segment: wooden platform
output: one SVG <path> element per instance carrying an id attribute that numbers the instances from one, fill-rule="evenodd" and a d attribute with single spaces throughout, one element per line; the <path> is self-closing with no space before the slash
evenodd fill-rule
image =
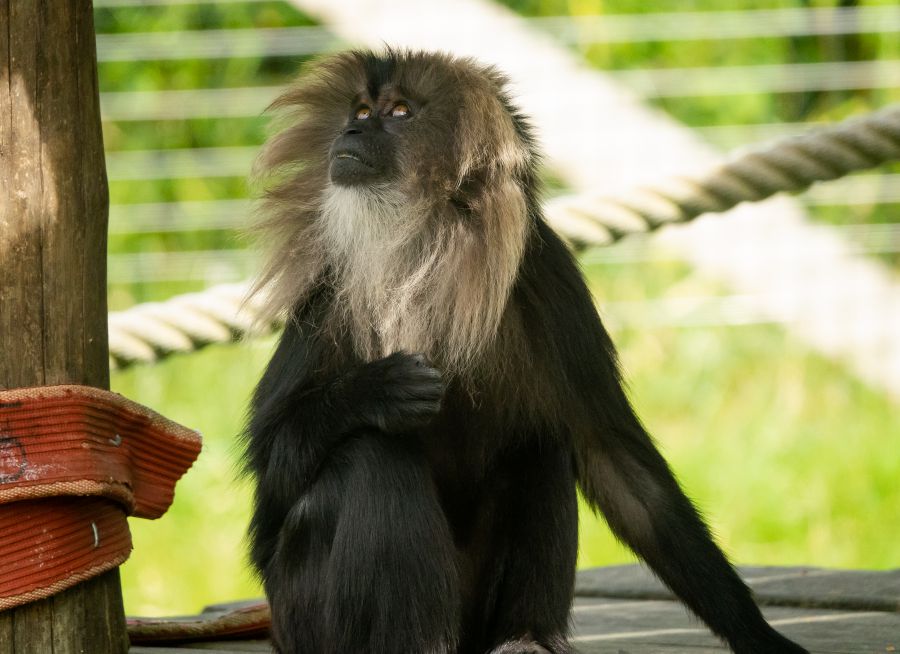
<path id="1" fill-rule="evenodd" d="M 900 570 L 871 572 L 799 568 L 744 567 L 739 570 L 752 587 L 770 622 L 786 635 L 803 645 L 814 654 L 867 654 L 900 652 Z M 640 566 L 628 565 L 592 569 L 579 573 L 573 617 L 575 627 L 573 641 L 581 654 L 710 654 L 728 651 L 676 602 L 668 591 Z M 130 654 L 171 654 L 203 651 L 230 654 L 241 652 L 272 652 L 267 641 L 226 641 L 185 644 L 175 647 L 132 646 Z"/>

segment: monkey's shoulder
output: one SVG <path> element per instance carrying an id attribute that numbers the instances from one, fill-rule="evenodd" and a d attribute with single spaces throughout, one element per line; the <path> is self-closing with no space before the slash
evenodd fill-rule
<path id="1" fill-rule="evenodd" d="M 517 312 L 524 327 L 529 333 L 542 335 L 545 340 L 564 341 L 574 339 L 582 344 L 587 336 L 606 336 L 597 310 L 581 269 L 572 252 L 543 219 L 536 219 L 535 226 L 527 242 L 518 277 L 511 296 L 512 308 Z"/>

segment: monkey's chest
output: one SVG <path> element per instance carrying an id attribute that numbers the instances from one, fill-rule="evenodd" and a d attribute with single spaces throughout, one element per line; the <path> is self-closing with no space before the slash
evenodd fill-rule
<path id="1" fill-rule="evenodd" d="M 420 432 L 420 441 L 427 464 L 439 491 L 448 501 L 477 496 L 485 483 L 491 476 L 499 456 L 524 437 L 515 426 L 504 421 L 498 414 L 495 407 L 483 398 L 474 401 L 471 394 L 451 385 L 444 399 L 442 410 L 431 424 Z"/>
<path id="2" fill-rule="evenodd" d="M 483 435 L 470 427 L 470 416 L 458 416 L 444 410 L 430 426 L 422 430 L 421 441 L 425 458 L 430 471 L 438 487 L 449 492 L 459 486 L 468 486 L 479 483 L 486 473 L 492 454 L 493 447 L 482 442 Z"/>

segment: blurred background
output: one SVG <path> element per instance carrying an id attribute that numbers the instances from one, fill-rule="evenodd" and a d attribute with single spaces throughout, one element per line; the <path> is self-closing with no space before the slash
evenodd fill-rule
<path id="1" fill-rule="evenodd" d="M 900 102 L 900 8 L 894 0 L 779 0 L 732 2 L 717 0 L 471 0 L 398 6 L 378 0 L 94 0 L 103 122 L 111 194 L 109 292 L 111 312 L 253 276 L 258 257 L 240 231 L 252 221 L 246 176 L 267 131 L 266 106 L 309 57 L 350 46 L 400 43 L 472 54 L 509 72 L 519 102 L 532 116 L 548 155 L 544 176 L 549 196 L 572 192 L 625 193 L 634 185 L 706 168 L 718 153 L 758 144 Z M 792 200 L 776 200 L 766 215 L 703 218 L 697 225 L 581 252 L 583 267 L 619 348 L 633 401 L 686 488 L 705 513 L 724 548 L 740 563 L 885 568 L 900 565 L 900 367 L 900 321 L 896 302 L 900 263 L 900 166 L 889 165 L 816 187 Z M 131 521 L 136 550 L 122 569 L 126 609 L 132 616 L 195 612 L 206 604 L 262 594 L 247 567 L 243 538 L 248 516 L 249 486 L 237 477 L 237 440 L 250 392 L 275 343 L 271 335 L 119 370 L 113 374 L 113 389 L 203 433 L 205 451 L 178 487 L 174 507 L 159 522 Z M 580 565 L 585 567 L 633 560 L 595 517 L 583 511 Z M 867 275 L 842 275 L 844 260 L 807 246 L 806 231 L 836 240 Z M 823 285 L 819 268 L 846 281 Z M 818 338 L 809 324 L 828 325 L 828 339 Z M 795 225 L 784 240 L 774 218 Z M 859 315 L 878 329 L 859 331 Z M 885 295 L 871 296 L 873 279 Z"/>

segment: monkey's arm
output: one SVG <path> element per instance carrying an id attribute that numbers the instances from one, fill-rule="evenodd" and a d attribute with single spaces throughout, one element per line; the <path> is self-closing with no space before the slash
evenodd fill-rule
<path id="1" fill-rule="evenodd" d="M 361 429 L 372 428 L 390 432 L 402 432 L 423 423 L 439 410 L 443 387 L 440 373 L 426 364 L 420 355 L 396 353 L 382 359 L 327 373 L 320 372 L 326 354 L 324 342 L 317 336 L 318 312 L 314 302 L 296 319 L 288 322 L 275 353 L 254 394 L 247 432 L 247 467 L 256 479 L 255 510 L 251 523 L 252 557 L 259 567 L 269 559 L 279 529 L 288 511 L 315 481 L 317 472 L 333 450 L 346 438 Z"/>
<path id="2" fill-rule="evenodd" d="M 286 327 L 279 346 L 255 394 L 249 426 L 249 464 L 261 484 L 284 495 L 277 498 L 281 504 L 292 504 L 314 478 L 317 470 L 337 444 L 355 431 L 367 427 L 389 432 L 402 432 L 423 423 L 439 410 L 443 386 L 440 372 L 429 366 L 421 355 L 398 352 L 382 359 L 358 365 L 323 378 L 309 374 L 321 357 L 321 345 L 312 338 L 303 338 L 302 329 L 293 324 Z"/>
<path id="3" fill-rule="evenodd" d="M 571 254 L 545 224 L 537 268 L 553 293 L 546 293 L 546 333 L 551 334 L 553 350 L 562 372 L 559 386 L 564 388 L 564 411 L 573 440 L 578 480 L 587 502 L 596 510 L 601 511 L 616 536 L 634 550 L 672 591 L 739 654 L 770 652 L 774 654 L 802 653 L 806 651 L 774 631 L 764 620 L 749 591 L 711 537 L 710 532 L 689 499 L 685 496 L 669 467 L 634 412 L 624 390 L 613 344 L 601 323 L 588 290 Z"/>

